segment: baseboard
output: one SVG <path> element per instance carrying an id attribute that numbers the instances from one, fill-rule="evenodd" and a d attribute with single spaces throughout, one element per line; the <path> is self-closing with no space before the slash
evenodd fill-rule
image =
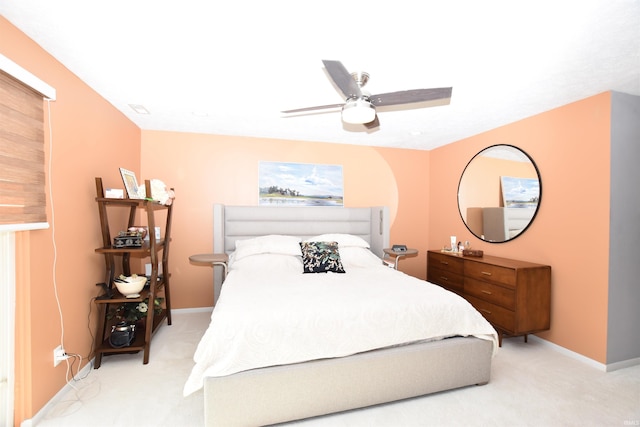
<path id="1" fill-rule="evenodd" d="M 595 368 L 604 372 L 610 372 L 629 367 L 639 365 L 640 363 L 640 358 L 636 358 L 608 364 L 604 364 L 587 357 L 579 353 L 570 350 L 534 335 L 529 335 L 529 339 L 539 342 L 543 345 L 551 348 L 556 351 L 587 364 Z"/>
<path id="2" fill-rule="evenodd" d="M 68 381 L 64 387 L 59 390 L 32 418 L 24 420 L 20 423 L 20 427 L 31 427 L 39 425 L 48 412 L 57 404 L 62 401 L 67 392 L 73 389 L 73 387 Z M 93 368 L 94 359 L 91 359 L 74 377 L 74 379 L 81 379 L 87 376 Z"/>
<path id="3" fill-rule="evenodd" d="M 640 365 L 640 358 L 635 358 L 633 359 L 629 359 L 622 361 L 611 363 L 606 365 L 607 371 L 608 372 L 610 372 L 638 365 Z"/>

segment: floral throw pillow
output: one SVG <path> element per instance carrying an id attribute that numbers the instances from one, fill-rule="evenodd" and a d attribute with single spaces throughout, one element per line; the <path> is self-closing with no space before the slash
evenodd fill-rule
<path id="1" fill-rule="evenodd" d="M 302 259 L 304 267 L 303 273 L 320 273 L 327 272 L 344 273 L 345 271 L 341 262 L 337 242 L 300 242 L 302 253 Z"/>

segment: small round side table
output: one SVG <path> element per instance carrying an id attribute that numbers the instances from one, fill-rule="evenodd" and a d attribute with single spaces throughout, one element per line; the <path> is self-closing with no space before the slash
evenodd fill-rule
<path id="1" fill-rule="evenodd" d="M 385 254 L 395 258 L 392 265 L 389 259 L 384 260 L 389 266 L 393 266 L 394 269 L 398 270 L 398 263 L 401 258 L 408 256 L 415 256 L 420 252 L 416 249 L 408 248 L 404 251 L 395 251 L 390 248 L 386 248 L 382 250 Z"/>
<path id="2" fill-rule="evenodd" d="M 197 254 L 189 256 L 189 260 L 194 263 L 199 264 L 204 264 L 211 265 L 213 268 L 217 265 L 223 267 L 223 282 L 225 277 L 226 278 L 228 270 L 228 255 L 225 253 L 209 253 L 205 254 Z"/>

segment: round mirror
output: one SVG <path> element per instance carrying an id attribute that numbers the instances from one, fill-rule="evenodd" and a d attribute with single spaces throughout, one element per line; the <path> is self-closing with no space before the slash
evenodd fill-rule
<path id="1" fill-rule="evenodd" d="M 537 213 L 541 198 L 541 184 L 540 175 L 536 165 L 529 155 L 515 146 L 507 145 L 495 145 L 482 150 L 471 159 L 463 171 L 458 188 L 458 206 L 461 217 L 468 229 L 477 237 L 487 242 L 500 243 L 509 241 L 521 235 L 529 226 Z"/>

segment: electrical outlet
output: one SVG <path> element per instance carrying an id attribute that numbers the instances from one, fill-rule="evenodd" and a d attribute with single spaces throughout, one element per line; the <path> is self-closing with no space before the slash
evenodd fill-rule
<path id="1" fill-rule="evenodd" d="M 65 352 L 65 351 L 60 344 L 59 346 L 54 349 L 53 354 L 54 367 L 58 366 L 62 361 L 68 359 L 68 357 Z"/>

